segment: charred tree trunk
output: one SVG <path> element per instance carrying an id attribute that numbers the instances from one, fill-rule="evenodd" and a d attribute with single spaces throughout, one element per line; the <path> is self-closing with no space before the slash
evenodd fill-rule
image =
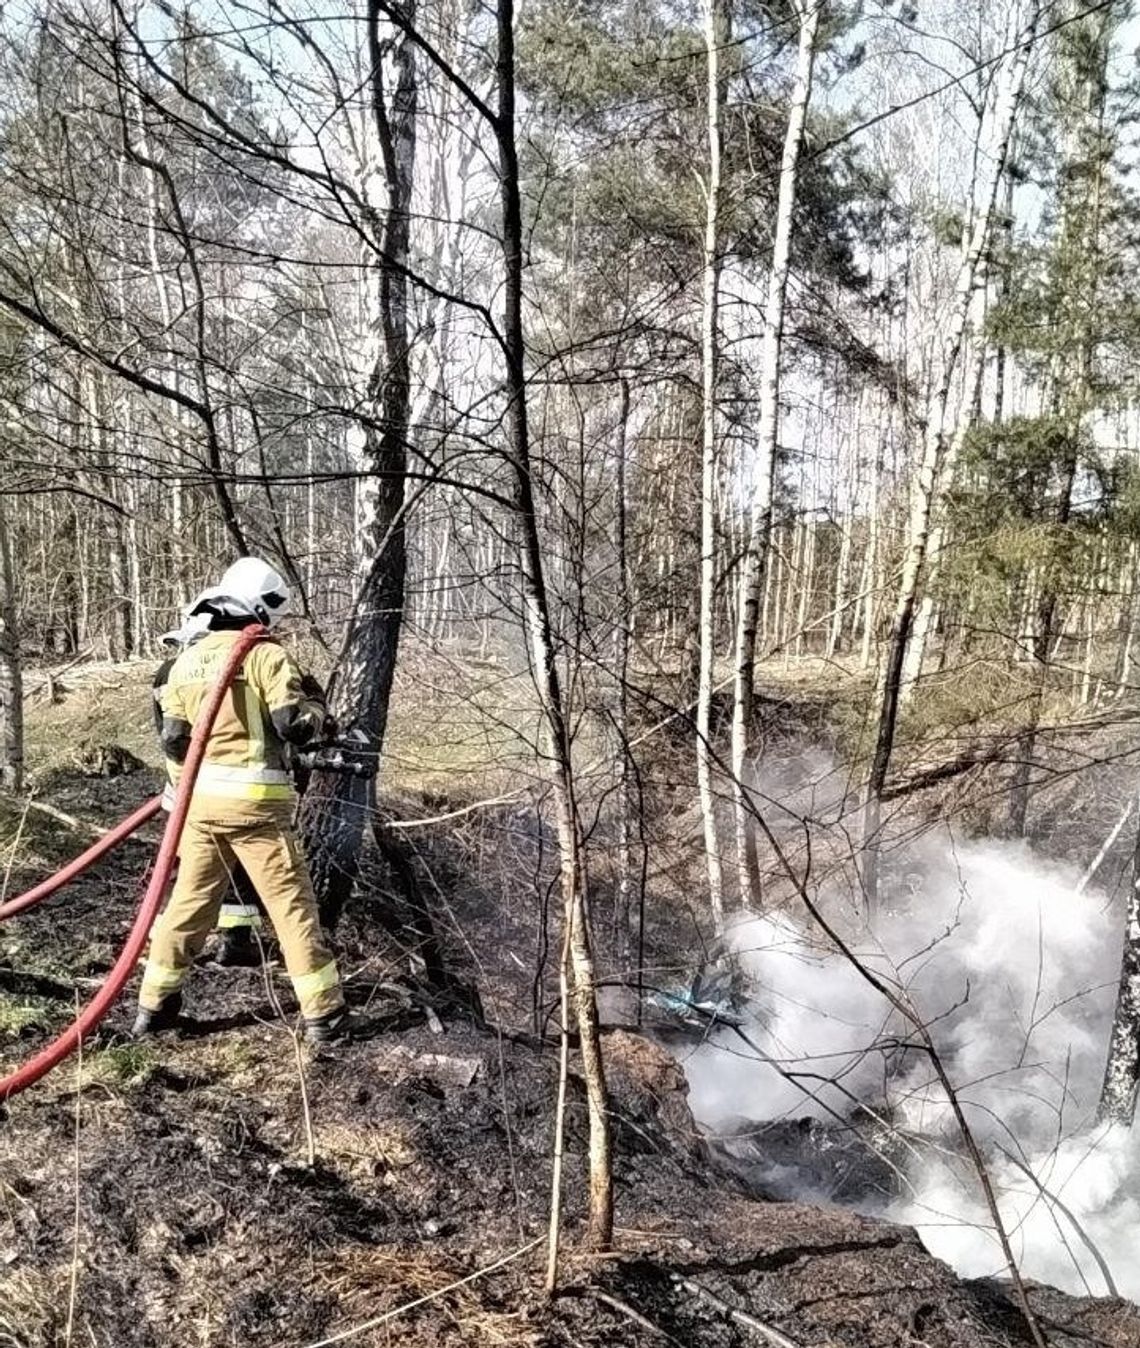
<path id="1" fill-rule="evenodd" d="M 514 502 L 527 631 L 533 675 L 541 708 L 546 742 L 544 762 L 550 783 L 560 852 L 566 953 L 573 979 L 573 993 L 589 1120 L 589 1243 L 593 1249 L 609 1248 L 613 1231 L 611 1139 L 592 956 L 585 849 L 575 792 L 570 733 L 558 672 L 532 475 L 522 303 L 523 279 L 523 227 L 515 121 L 514 0 L 500 0 L 497 13 L 497 110 L 493 121 L 499 160 L 504 276 L 503 348 L 506 361 L 506 428 L 514 480 Z M 553 1262 L 547 1280 L 554 1281 Z"/>
<path id="2" fill-rule="evenodd" d="M 367 389 L 372 415 L 365 430 L 363 458 L 367 475 L 358 494 L 356 530 L 358 573 L 356 600 L 330 690 L 330 707 L 341 728 L 363 733 L 362 750 L 374 764 L 383 746 L 403 615 L 406 576 L 405 477 L 410 402 L 407 267 L 411 197 L 415 165 L 417 92 L 414 44 L 405 27 L 415 20 L 412 0 L 391 9 L 399 16 L 387 41 L 381 36 L 382 10 L 376 0 L 369 0 L 367 21 L 371 80 L 371 111 L 381 153 L 387 197 L 386 211 L 371 220 L 377 255 L 380 346 Z M 354 886 L 366 827 L 375 813 L 374 779 L 318 772 L 304 800 L 303 831 L 324 923 L 333 926 Z"/>
<path id="3" fill-rule="evenodd" d="M 1098 1121 L 1131 1126 L 1135 1112 L 1137 1088 L 1140 1083 L 1140 828 L 1138 830 L 1134 849 L 1132 883 L 1128 897 L 1125 920 L 1122 964 L 1115 1015 L 1110 1036 L 1105 1074 L 1098 1110 Z"/>

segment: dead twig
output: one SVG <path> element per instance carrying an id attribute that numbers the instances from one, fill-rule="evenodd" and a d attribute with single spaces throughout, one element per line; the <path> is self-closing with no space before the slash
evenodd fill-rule
<path id="1" fill-rule="evenodd" d="M 99 838 L 105 836 L 110 830 L 92 824 L 82 820 L 46 803 L 29 798 L 25 808 L 35 810 L 63 823 L 74 830 Z"/>
<path id="2" fill-rule="evenodd" d="M 1105 1283 L 1108 1294 L 1116 1299 L 1121 1295 L 1116 1285 L 1109 1266 L 1099 1250 L 1073 1212 L 1057 1195 L 1047 1188 L 1029 1166 L 1004 1147 L 998 1147 L 1002 1154 L 1033 1183 L 1043 1200 L 1055 1207 L 1068 1221 L 1095 1261 Z"/>
<path id="3" fill-rule="evenodd" d="M 591 1298 L 625 1316 L 638 1325 L 657 1335 L 675 1348 L 686 1348 L 679 1341 L 629 1304 L 614 1296 L 598 1289 L 590 1288 L 587 1292 Z"/>
<path id="4" fill-rule="evenodd" d="M 571 924 L 566 922 L 561 948 L 559 971 L 560 1001 L 560 1045 L 558 1086 L 555 1113 L 555 1123 L 549 1223 L 547 1241 L 548 1249 L 545 1287 L 548 1294 L 553 1294 L 556 1288 L 559 1252 L 565 1131 L 565 1117 L 569 1064 L 569 973 Z"/>
<path id="5" fill-rule="evenodd" d="M 4 902 L 7 898 L 12 870 L 24 832 L 28 811 L 32 805 L 32 800 L 29 796 L 25 803 L 20 819 L 15 836 L 9 848 L 2 884 L 0 884 L 0 903 Z"/>
<path id="6" fill-rule="evenodd" d="M 310 1169 L 316 1168 L 316 1147 L 314 1130 L 301 1044 L 301 1036 L 299 1028 L 295 1027 L 290 1031 L 292 1039 L 297 1070 L 302 1111 L 306 1140 L 306 1154 L 307 1164 Z"/>
<path id="7" fill-rule="evenodd" d="M 1092 882 L 1129 818 L 1137 802 L 1130 796 L 1121 815 L 1096 855 L 1086 869 L 1074 890 L 1074 896 L 1080 897 Z"/>
<path id="8" fill-rule="evenodd" d="M 83 1043 L 81 1037 L 77 1045 L 73 1159 L 74 1201 L 72 1255 L 69 1284 L 68 1308 L 65 1333 L 65 1348 L 71 1348 L 76 1310 L 80 1260 L 81 1192 L 80 1147 L 83 1057 Z M 80 1002 L 77 994 L 75 1001 L 76 1016 L 80 1011 Z"/>
<path id="9" fill-rule="evenodd" d="M 673 1273 L 672 1278 L 677 1285 L 698 1298 L 706 1301 L 721 1313 L 740 1324 L 755 1331 L 775 1348 L 800 1348 L 800 1345 L 773 1327 L 746 1312 L 738 1310 L 701 1284 Z"/>
<path id="10" fill-rule="evenodd" d="M 44 670 L 44 682 L 34 689 L 29 690 L 24 696 L 29 700 L 46 692 L 50 703 L 58 701 L 56 683 L 62 676 L 86 660 L 93 652 L 93 648 L 86 648 L 66 664 L 54 670 Z"/>
<path id="11" fill-rule="evenodd" d="M 273 983 L 264 945 L 258 931 L 254 927 L 254 933 L 261 959 L 263 977 L 268 998 L 285 1031 L 292 1040 L 298 1079 L 302 1116 L 306 1140 L 306 1157 L 308 1168 L 313 1169 L 316 1164 L 316 1150 L 315 1137 L 299 1026 L 291 1026 L 285 1014 Z"/>

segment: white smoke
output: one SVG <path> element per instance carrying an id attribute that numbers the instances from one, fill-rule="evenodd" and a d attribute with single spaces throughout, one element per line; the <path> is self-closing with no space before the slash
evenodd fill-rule
<path id="1" fill-rule="evenodd" d="M 1099 1253 L 1123 1294 L 1140 1300 L 1140 1262 L 1133 1256 L 1140 1225 L 1140 1130 L 1106 1129 L 1094 1124 L 1120 963 L 1121 915 L 1099 892 L 1076 893 L 1079 871 L 1042 861 L 1023 845 L 975 843 L 915 857 L 906 898 L 870 932 L 846 932 L 863 963 L 902 990 L 927 1023 L 975 1134 L 987 1152 L 1007 1229 L 1025 1274 L 1076 1292 L 1107 1290 Z M 726 1028 L 685 1060 L 695 1115 L 712 1134 L 752 1121 L 809 1116 L 823 1120 L 889 1120 L 895 1134 L 891 1160 L 905 1171 L 907 1191 L 885 1214 L 918 1227 L 927 1247 L 969 1276 L 1002 1272 L 1002 1258 L 976 1178 L 964 1162 L 949 1106 L 912 1031 L 852 965 L 787 918 L 763 918 L 736 926 L 731 940 L 757 999 L 741 1036 Z"/>

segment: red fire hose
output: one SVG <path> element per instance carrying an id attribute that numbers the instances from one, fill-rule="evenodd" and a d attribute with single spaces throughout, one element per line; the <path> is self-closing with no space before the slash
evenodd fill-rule
<path id="1" fill-rule="evenodd" d="M 31 907 L 54 894 L 104 856 L 160 811 L 162 796 L 155 796 L 100 838 L 93 846 L 70 862 L 54 875 L 22 894 L 0 905 L 0 922 Z"/>
<path id="2" fill-rule="evenodd" d="M 217 680 L 199 714 L 151 876 L 126 943 L 110 973 L 93 999 L 68 1028 L 24 1065 L 0 1080 L 0 1100 L 6 1099 L 36 1082 L 73 1051 L 106 1015 L 136 967 L 164 895 L 190 805 L 194 784 L 204 757 L 209 735 L 224 697 L 250 649 L 269 634 L 264 627 L 254 626 L 241 631 Z"/>

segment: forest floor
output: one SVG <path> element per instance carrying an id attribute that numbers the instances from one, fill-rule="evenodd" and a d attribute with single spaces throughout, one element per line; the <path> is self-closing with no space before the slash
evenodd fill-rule
<path id="1" fill-rule="evenodd" d="M 582 1087 L 574 1075 L 569 1102 L 565 1256 L 559 1298 L 541 1295 L 557 1063 L 556 1046 L 536 1036 L 548 993 L 534 972 L 542 896 L 534 875 L 511 873 L 531 854 L 535 828 L 508 801 L 478 833 L 418 845 L 427 896 L 451 969 L 478 989 L 487 1020 L 464 1013 L 460 999 L 435 1001 L 443 1032 L 432 1032 L 429 993 L 416 985 L 399 950 L 377 939 L 369 905 L 390 900 L 389 879 L 377 868 L 339 935 L 348 996 L 375 1024 L 372 1038 L 331 1051 L 299 1047 L 277 1008 L 292 1005 L 279 969 L 223 970 L 204 962 L 187 985 L 188 1026 L 140 1046 L 125 1037 L 132 1008 L 123 1002 L 84 1052 L 0 1111 L 0 1345 L 9 1348 L 277 1345 L 298 1348 L 334 1341 L 378 1345 L 614 1345 L 991 1348 L 1032 1342 L 1007 1285 L 963 1280 L 926 1252 L 913 1232 L 842 1210 L 763 1201 L 749 1194 L 692 1122 L 682 1070 L 653 1035 L 612 1027 L 606 1035 L 616 1137 L 617 1231 L 614 1255 L 581 1253 L 586 1137 Z M 151 849 L 142 839 L 58 898 L 0 928 L 0 1072 L 27 1057 L 90 995 L 123 940 Z M 104 668 L 75 679 L 60 703 L 33 705 L 31 743 L 39 800 L 80 821 L 108 825 L 155 789 L 142 670 Z M 497 741 L 485 731 L 452 741 L 454 775 L 432 777 L 438 759 L 410 722 L 394 728 L 401 810 L 453 809 L 464 770 L 464 796 L 508 794 L 517 740 L 525 743 L 525 698 Z M 1037 1286 L 1030 1296 L 1049 1343 L 1059 1348 L 1138 1348 L 1140 1311 L 1122 1301 L 1077 1299 Z M 88 841 L 50 815 L 10 808 L 0 819 L 5 892 L 17 892 Z M 692 956 L 678 951 L 679 920 L 650 930 L 649 960 L 676 971 Z M 122 743 L 145 763 L 126 775 L 100 776 L 92 743 Z"/>

